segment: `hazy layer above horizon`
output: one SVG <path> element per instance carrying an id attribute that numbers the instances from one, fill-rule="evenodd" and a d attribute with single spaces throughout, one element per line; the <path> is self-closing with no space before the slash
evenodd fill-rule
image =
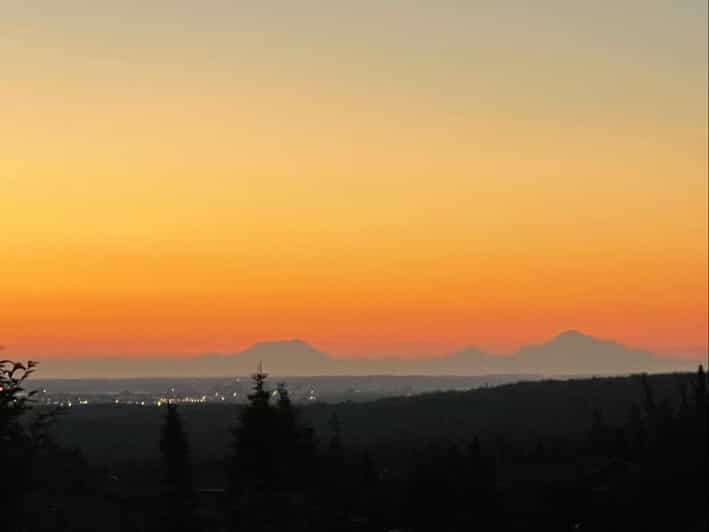
<path id="1" fill-rule="evenodd" d="M 87 378 L 164 377 L 239 376 L 252 374 L 261 363 L 267 372 L 277 376 L 358 375 L 504 375 L 618 375 L 643 372 L 684 371 L 695 369 L 697 360 L 660 358 L 647 351 L 629 349 L 614 341 L 598 339 L 575 331 L 567 331 L 542 344 L 525 346 L 508 356 L 492 355 L 475 348 L 470 348 L 442 357 L 421 359 L 383 358 L 336 359 L 300 340 L 260 342 L 241 352 L 229 355 L 214 354 L 185 358 L 87 358 L 68 360 L 48 359 L 40 362 L 38 376 L 45 378 Z"/>

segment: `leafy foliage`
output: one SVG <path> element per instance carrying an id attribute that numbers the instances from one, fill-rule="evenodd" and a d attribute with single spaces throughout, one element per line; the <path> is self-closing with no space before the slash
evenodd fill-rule
<path id="1" fill-rule="evenodd" d="M 37 391 L 25 391 L 24 382 L 34 371 L 38 363 L 31 361 L 25 363 L 8 360 L 0 360 L 0 437 L 9 437 L 18 430 L 17 421 L 20 415 L 25 412 L 28 407 L 28 402 Z"/>

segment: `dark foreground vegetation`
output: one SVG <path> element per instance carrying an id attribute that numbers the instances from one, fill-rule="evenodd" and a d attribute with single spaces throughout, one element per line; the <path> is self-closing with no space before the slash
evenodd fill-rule
<path id="1" fill-rule="evenodd" d="M 706 531 L 709 504 L 707 435 L 709 424 L 707 381 L 702 367 L 698 373 L 522 383 L 466 392 L 439 393 L 367 403 L 319 404 L 296 409 L 285 386 L 271 386 L 264 373 L 257 372 L 247 406 L 97 406 L 54 411 L 33 407 L 27 379 L 35 365 L 0 360 L 0 530 L 6 531 L 420 531 L 515 530 L 573 531 Z"/>

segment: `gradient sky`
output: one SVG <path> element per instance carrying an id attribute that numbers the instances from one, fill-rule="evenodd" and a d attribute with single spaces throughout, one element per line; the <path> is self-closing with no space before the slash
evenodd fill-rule
<path id="1" fill-rule="evenodd" d="M 705 0 L 567 2 L 380 1 L 314 2 L 0 0 L 0 341 L 14 357 L 175 354 L 238 350 L 257 340 L 300 337 L 336 355 L 438 355 L 470 344 L 505 352 L 570 328 L 670 355 L 707 356 L 707 6 Z"/>

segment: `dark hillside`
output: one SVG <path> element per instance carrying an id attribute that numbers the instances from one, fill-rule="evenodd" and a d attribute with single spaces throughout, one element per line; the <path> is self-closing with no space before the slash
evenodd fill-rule
<path id="1" fill-rule="evenodd" d="M 588 430 L 594 409 L 602 409 L 607 423 L 620 423 L 626 420 L 632 405 L 640 401 L 642 390 L 639 376 L 524 382 L 462 392 L 442 392 L 361 403 L 315 404 L 300 409 L 301 420 L 312 425 L 317 435 L 324 438 L 329 434 L 329 420 L 334 413 L 341 421 L 343 442 L 359 446 L 397 442 L 465 440 L 475 434 L 483 438 L 503 435 L 513 439 L 534 441 L 538 438 L 559 438 L 576 437 Z M 158 428 L 163 411 L 155 406 L 89 406 L 66 408 L 55 426 L 57 438 L 67 446 L 81 448 L 92 463 L 140 459 L 152 460 L 158 457 Z M 197 460 L 209 460 L 223 456 L 229 440 L 229 429 L 238 417 L 239 407 L 216 405 L 185 405 L 180 410 Z M 692 374 L 665 374 L 648 376 L 658 402 L 669 401 L 676 409 L 679 399 L 679 387 L 693 378 Z"/>

